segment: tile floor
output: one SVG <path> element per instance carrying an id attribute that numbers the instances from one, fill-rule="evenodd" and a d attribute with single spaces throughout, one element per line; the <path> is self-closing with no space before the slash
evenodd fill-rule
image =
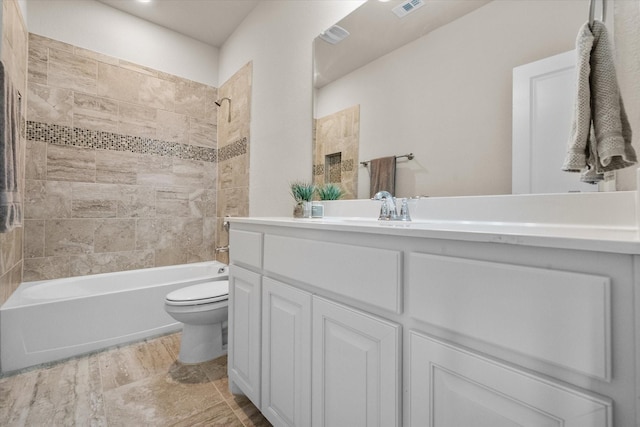
<path id="1" fill-rule="evenodd" d="M 198 365 L 183 365 L 177 362 L 180 334 L 173 334 L 38 368 L 0 378 L 0 426 L 203 426 L 246 427 L 271 425 L 247 398 L 229 393 L 226 371 L 226 356 Z"/>

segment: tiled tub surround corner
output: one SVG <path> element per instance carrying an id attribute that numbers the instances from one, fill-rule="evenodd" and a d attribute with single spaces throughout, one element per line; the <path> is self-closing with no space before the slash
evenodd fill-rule
<path id="1" fill-rule="evenodd" d="M 211 260 L 215 258 L 214 246 L 217 224 L 217 105 L 218 89 L 32 34 L 29 40 L 25 220 L 24 281 L 47 279 Z M 225 157 L 232 158 L 246 151 L 247 139 L 239 137 L 229 141 L 231 148 L 224 151 Z"/>
<path id="2" fill-rule="evenodd" d="M 2 19 L 0 27 L 2 31 L 1 43 L 2 43 L 1 58 L 4 65 L 6 74 L 22 95 L 24 101 L 26 92 L 26 64 L 28 35 L 21 12 L 16 0 L 7 0 L 2 2 Z M 0 305 L 5 302 L 19 285 L 22 280 L 24 227 L 18 227 L 7 233 L 0 233 Z M 24 132 L 21 132 L 18 151 L 19 184 L 21 188 L 21 197 L 24 197 L 24 165 L 26 141 Z M 22 108 L 22 121 L 24 121 L 26 106 L 23 101 Z M 20 128 L 24 129 L 24 122 Z"/>
<path id="3" fill-rule="evenodd" d="M 220 118 L 218 125 L 218 196 L 217 201 L 218 217 L 216 237 L 216 247 L 228 247 L 229 239 L 228 231 L 223 228 L 224 217 L 228 215 L 235 217 L 249 215 L 249 147 L 250 135 L 252 74 L 252 63 L 249 62 L 242 67 L 219 88 L 219 98 L 228 97 L 232 101 L 222 103 Z M 228 252 L 218 252 L 215 259 L 228 264 Z M 230 107 L 230 121 L 225 120 Z"/>

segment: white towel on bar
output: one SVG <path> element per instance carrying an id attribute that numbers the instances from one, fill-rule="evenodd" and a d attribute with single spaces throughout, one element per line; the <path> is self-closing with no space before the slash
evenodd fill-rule
<path id="1" fill-rule="evenodd" d="M 562 169 L 571 172 L 582 172 L 581 181 L 594 183 L 603 179 L 604 173 L 637 164 L 636 152 L 631 145 L 631 130 L 618 85 L 613 57 L 606 27 L 602 22 L 595 20 L 593 24 L 585 23 L 581 28 L 576 41 L 577 61 L 577 82 L 575 106 L 568 150 Z"/>

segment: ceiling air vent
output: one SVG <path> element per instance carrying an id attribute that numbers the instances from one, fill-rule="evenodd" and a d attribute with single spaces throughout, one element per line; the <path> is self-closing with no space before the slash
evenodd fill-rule
<path id="1" fill-rule="evenodd" d="M 414 11 L 425 4 L 423 0 L 410 0 L 392 9 L 393 12 L 400 18 L 401 18 Z"/>
<path id="2" fill-rule="evenodd" d="M 338 25 L 334 25 L 319 35 L 321 39 L 331 44 L 337 44 L 351 34 L 348 31 Z"/>

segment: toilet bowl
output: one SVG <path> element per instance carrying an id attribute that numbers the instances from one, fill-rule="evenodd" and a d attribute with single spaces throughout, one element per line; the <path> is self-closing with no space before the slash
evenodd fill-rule
<path id="1" fill-rule="evenodd" d="M 226 329 L 228 314 L 228 280 L 221 280 L 208 282 L 190 286 L 173 291 L 166 295 L 165 302 L 165 311 L 176 320 L 183 323 L 182 335 L 180 349 L 178 358 L 180 362 L 190 364 L 199 363 L 211 360 L 226 353 Z"/>

